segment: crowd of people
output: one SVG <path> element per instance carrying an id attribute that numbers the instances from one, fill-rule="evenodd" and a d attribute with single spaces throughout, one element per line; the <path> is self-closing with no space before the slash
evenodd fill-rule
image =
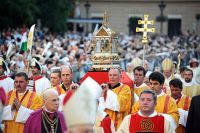
<path id="1" fill-rule="evenodd" d="M 37 55 L 41 55 L 42 59 L 41 64 L 42 62 L 43 73 L 49 75 L 50 71 L 49 71 L 52 66 L 60 66 L 64 64 L 70 64 L 74 71 L 75 75 L 73 81 L 78 82 L 91 67 L 92 65 L 91 57 L 93 50 L 92 37 L 92 33 L 87 34 L 87 35 L 74 32 L 68 32 L 64 34 L 52 34 L 46 29 L 41 30 L 36 28 L 33 44 L 31 52 L 25 52 L 21 50 L 22 38 L 21 29 L 10 29 L 0 32 L 0 54 L 4 56 L 4 59 L 6 59 L 11 73 L 20 70 L 27 69 L 27 61 L 30 56 L 26 54 Z M 187 31 L 188 32 L 183 32 L 181 36 L 170 38 L 167 36 L 161 36 L 157 34 L 154 34 L 150 36 L 148 45 L 146 47 L 145 54 L 145 58 L 149 63 L 149 70 L 161 69 L 161 63 L 164 58 L 168 57 L 174 61 L 174 63 L 178 64 L 178 54 L 181 54 L 180 66 L 188 66 L 191 58 L 196 58 L 198 61 L 200 58 L 200 47 L 199 45 L 200 39 L 195 32 Z M 122 69 L 126 70 L 126 65 L 130 62 L 135 58 L 139 57 L 142 59 L 143 50 L 143 46 L 140 40 L 142 36 L 136 35 L 130 35 L 123 33 L 119 33 L 119 47 L 120 62 Z M 12 48 L 8 49 L 11 44 Z"/>
<path id="2" fill-rule="evenodd" d="M 31 50 L 25 51 L 21 49 L 22 41 L 22 36 L 19 29 L 8 29 L 0 33 L 0 88 L 0 93 L 2 109 L 2 118 L 3 122 L 1 129 L 6 133 L 19 132 L 17 133 L 39 132 L 43 133 L 47 132 L 56 133 L 60 132 L 79 133 L 92 132 L 109 133 L 118 132 L 116 133 L 148 132 L 171 133 L 194 132 L 198 131 L 198 116 L 194 118 L 199 110 L 195 108 L 198 103 L 198 95 L 200 95 L 200 67 L 199 63 L 200 55 L 200 37 L 194 33 L 188 31 L 177 37 L 170 38 L 166 36 L 162 36 L 155 34 L 151 36 L 145 51 L 145 63 L 140 59 L 144 51 L 140 42 L 141 36 L 137 35 L 133 35 L 119 34 L 119 52 L 121 69 L 112 67 L 108 71 L 108 77 L 109 81 L 100 85 L 91 79 L 81 80 L 93 65 L 91 59 L 94 47 L 92 34 L 83 35 L 77 33 L 69 32 L 62 35 L 56 34 L 52 34 L 46 29 L 36 29 L 34 36 L 34 42 Z M 121 72 L 124 70 L 131 80 L 133 86 L 127 85 L 121 81 Z"/>

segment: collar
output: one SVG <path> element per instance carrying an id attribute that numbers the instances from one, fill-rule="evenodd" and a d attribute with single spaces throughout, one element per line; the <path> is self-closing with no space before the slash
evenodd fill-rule
<path id="1" fill-rule="evenodd" d="M 33 76 L 28 79 L 30 80 L 34 80 L 35 81 L 40 79 L 44 77 L 41 75 L 37 76 Z"/>
<path id="2" fill-rule="evenodd" d="M 192 78 L 192 81 L 188 83 L 186 82 L 185 81 L 184 79 L 183 85 L 186 86 L 191 86 L 195 84 L 194 80 Z"/>
<path id="3" fill-rule="evenodd" d="M 162 89 L 161 92 L 158 96 L 157 94 L 157 97 L 163 96 L 165 94 Z"/>
<path id="4" fill-rule="evenodd" d="M 62 82 L 61 86 L 64 90 L 65 92 L 69 89 L 65 87 L 63 83 Z"/>
<path id="5" fill-rule="evenodd" d="M 53 114 L 57 112 L 53 112 L 49 111 L 45 106 L 43 110 L 47 112 L 48 113 Z"/>
<path id="6" fill-rule="evenodd" d="M 134 84 L 134 87 L 135 89 L 138 88 L 146 86 L 148 86 L 144 83 L 143 82 L 140 86 L 136 86 L 136 84 Z"/>
<path id="7" fill-rule="evenodd" d="M 9 76 L 5 75 L 2 75 L 4 76 L 0 76 L 0 80 L 3 80 L 7 78 Z"/>
<path id="8" fill-rule="evenodd" d="M 52 112 L 48 111 L 45 107 L 43 111 L 44 111 L 44 112 L 47 116 L 48 117 L 52 120 L 56 118 L 56 112 Z"/>
<path id="9" fill-rule="evenodd" d="M 178 104 L 183 97 L 183 95 L 180 96 L 182 97 L 175 99 L 177 106 Z"/>
<path id="10" fill-rule="evenodd" d="M 114 89 L 120 86 L 122 84 L 118 83 L 112 87 L 111 86 L 109 83 L 109 88 L 112 89 Z"/>
<path id="11" fill-rule="evenodd" d="M 181 97 L 174 100 L 177 102 L 178 100 L 183 98 L 183 94 L 181 94 Z M 171 95 L 171 97 L 172 97 L 172 96 Z"/>
<path id="12" fill-rule="evenodd" d="M 149 117 L 153 117 L 157 115 L 158 114 L 155 110 L 153 113 L 148 116 Z M 148 117 L 146 116 L 144 116 L 139 109 L 138 114 L 139 115 L 144 117 Z"/>
<path id="13" fill-rule="evenodd" d="M 28 90 L 27 88 L 24 92 L 20 93 L 16 90 L 19 95 L 24 95 Z"/>
<path id="14" fill-rule="evenodd" d="M 174 77 L 172 73 L 168 78 L 166 77 L 165 76 L 165 80 L 170 80 Z"/>

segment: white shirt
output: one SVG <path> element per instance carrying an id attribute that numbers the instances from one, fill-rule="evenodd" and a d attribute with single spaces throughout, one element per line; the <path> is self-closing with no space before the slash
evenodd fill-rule
<path id="1" fill-rule="evenodd" d="M 42 78 L 35 81 L 35 86 L 36 92 L 39 96 L 40 95 L 47 89 L 51 87 L 51 83 L 50 82 L 46 77 L 42 77 Z"/>

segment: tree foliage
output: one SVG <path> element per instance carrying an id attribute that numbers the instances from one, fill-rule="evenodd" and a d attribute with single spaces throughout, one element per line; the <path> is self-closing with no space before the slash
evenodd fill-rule
<path id="1" fill-rule="evenodd" d="M 55 31 L 59 32 L 65 30 L 66 30 L 66 19 L 69 13 L 71 12 L 72 8 L 72 1 L 70 0 L 38 0 L 38 4 L 41 11 L 40 15 L 39 16 L 41 20 L 43 26 L 49 27 L 51 31 Z"/>
<path id="2" fill-rule="evenodd" d="M 18 27 L 22 27 L 22 25 L 25 25 L 29 27 L 33 24 L 37 22 L 38 18 L 40 20 L 43 27 L 48 27 L 52 31 L 58 32 L 63 31 L 66 29 L 66 21 L 68 14 L 72 11 L 73 5 L 73 0 L 0 0 L 0 20 L 1 24 L 0 26 L 0 30 L 5 29 L 9 27 L 14 28 Z"/>

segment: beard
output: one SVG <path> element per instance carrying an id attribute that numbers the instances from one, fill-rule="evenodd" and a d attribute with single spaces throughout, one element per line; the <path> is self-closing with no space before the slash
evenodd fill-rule
<path id="1" fill-rule="evenodd" d="M 185 79 L 186 84 L 187 83 L 189 83 L 193 80 L 191 79 Z"/>

